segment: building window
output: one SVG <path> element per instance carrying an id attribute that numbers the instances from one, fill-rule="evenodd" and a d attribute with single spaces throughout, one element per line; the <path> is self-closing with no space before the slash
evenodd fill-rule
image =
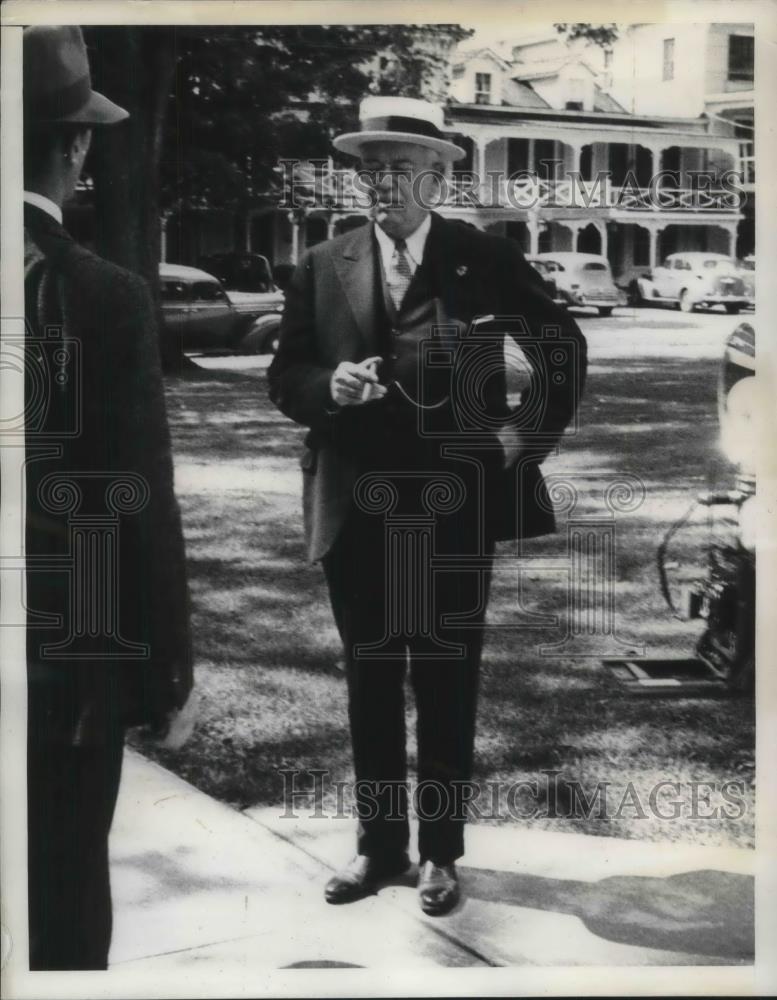
<path id="1" fill-rule="evenodd" d="M 669 81 L 674 79 L 674 54 L 675 38 L 671 38 L 663 40 L 663 70 L 662 77 L 663 81 Z"/>
<path id="2" fill-rule="evenodd" d="M 728 53 L 728 79 L 732 81 L 739 81 L 754 82 L 754 40 L 753 36 L 735 35 L 730 35 Z"/>
<path id="3" fill-rule="evenodd" d="M 492 78 L 490 73 L 476 73 L 475 78 L 475 104 L 491 104 L 491 86 Z"/>
<path id="4" fill-rule="evenodd" d="M 571 110 L 580 111 L 584 110 L 583 103 L 582 101 L 567 101 L 565 104 L 565 110 Z"/>

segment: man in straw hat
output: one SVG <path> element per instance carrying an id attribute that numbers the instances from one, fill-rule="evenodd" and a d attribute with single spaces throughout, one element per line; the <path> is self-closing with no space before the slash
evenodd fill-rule
<path id="1" fill-rule="evenodd" d="M 182 742 L 191 726 L 192 680 L 183 540 L 173 486 L 171 457 L 152 300 L 144 280 L 78 246 L 62 226 L 62 204 L 73 194 L 90 145 L 92 129 L 120 122 L 129 114 L 92 88 L 86 47 L 79 27 L 35 26 L 23 31 L 24 88 L 25 382 L 28 721 L 28 838 L 30 969 L 106 969 L 111 933 L 108 839 L 119 784 L 125 727 L 149 722 L 173 744 Z"/>
<path id="2" fill-rule="evenodd" d="M 270 396 L 285 414 L 309 428 L 303 462 L 305 524 L 310 560 L 322 560 L 336 622 L 344 643 L 359 823 L 356 858 L 328 882 L 324 896 L 333 904 L 358 899 L 409 868 L 403 681 L 409 662 L 417 709 L 419 856 L 418 888 L 422 910 L 432 915 L 448 912 L 460 897 L 455 861 L 463 855 L 464 798 L 471 774 L 478 672 L 495 540 L 534 536 L 555 530 L 552 511 L 539 469 L 573 415 L 585 372 L 585 343 L 574 321 L 551 301 L 515 243 L 445 219 L 430 210 L 446 164 L 465 154 L 444 136 L 442 109 L 422 100 L 372 96 L 360 105 L 361 130 L 335 138 L 335 148 L 361 158 L 361 182 L 374 198 L 370 223 L 311 249 L 302 257 L 288 289 L 278 352 L 269 371 Z M 503 335 L 495 340 L 472 321 L 493 314 L 508 318 L 534 348 L 535 361 L 527 398 L 537 419 L 517 436 L 524 443 L 507 470 L 498 432 L 513 419 L 506 405 Z"/>

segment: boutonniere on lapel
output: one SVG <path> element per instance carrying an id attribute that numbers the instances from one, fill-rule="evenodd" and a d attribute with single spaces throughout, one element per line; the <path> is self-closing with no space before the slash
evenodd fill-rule
<path id="1" fill-rule="evenodd" d="M 457 267 L 455 272 L 458 277 L 463 277 L 467 275 L 469 271 L 468 265 L 462 264 Z"/>

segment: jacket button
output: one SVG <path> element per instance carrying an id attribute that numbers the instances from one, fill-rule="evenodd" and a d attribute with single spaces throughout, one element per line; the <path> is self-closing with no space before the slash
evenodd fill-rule
<path id="1" fill-rule="evenodd" d="M 390 360 L 395 361 L 399 360 L 398 359 L 398 355 L 396 354 L 391 354 L 390 356 Z"/>

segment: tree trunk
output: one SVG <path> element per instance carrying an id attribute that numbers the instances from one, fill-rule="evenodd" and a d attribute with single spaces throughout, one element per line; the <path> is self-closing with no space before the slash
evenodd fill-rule
<path id="1" fill-rule="evenodd" d="M 130 113 L 129 120 L 116 126 L 94 130 L 91 169 L 94 180 L 96 248 L 100 255 L 142 275 L 148 281 L 155 303 L 161 331 L 161 314 L 158 273 L 160 253 L 159 170 L 165 123 L 176 59 L 175 30 L 167 27 L 101 27 L 86 30 L 97 86 Z M 191 365 L 179 350 L 172 348 L 165 338 L 160 338 L 160 349 L 164 371 L 179 370 Z"/>

